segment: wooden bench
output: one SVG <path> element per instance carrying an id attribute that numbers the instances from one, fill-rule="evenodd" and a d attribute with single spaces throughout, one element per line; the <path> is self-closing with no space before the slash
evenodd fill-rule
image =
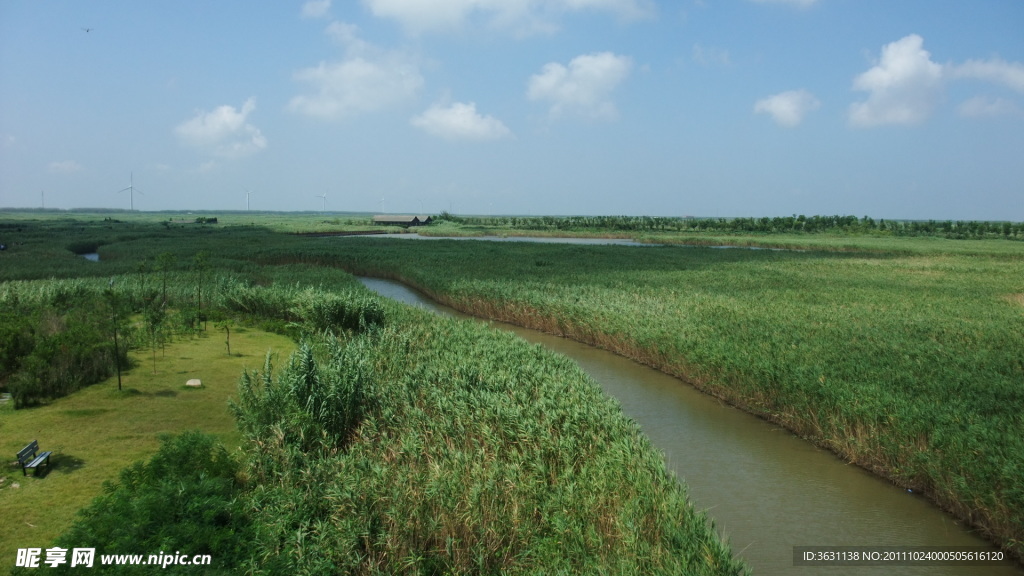
<path id="1" fill-rule="evenodd" d="M 17 453 L 18 460 L 23 470 L 23 475 L 27 476 L 27 469 L 36 469 L 35 475 L 38 475 L 38 468 L 45 464 L 49 469 L 49 459 L 52 452 L 49 451 L 38 453 L 39 448 L 37 440 L 33 441 Z"/>

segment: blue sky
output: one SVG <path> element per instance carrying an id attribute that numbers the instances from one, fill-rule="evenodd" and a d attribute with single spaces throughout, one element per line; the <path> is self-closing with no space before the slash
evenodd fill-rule
<path id="1" fill-rule="evenodd" d="M 1024 220 L 1024 1 L 871 0 L 315 0 L 311 2 L 0 0 L 0 207 L 101 207 L 146 210 L 246 210 L 322 210 L 335 211 L 736 216 L 851 214 L 879 218 Z M 117 192 L 133 182 L 142 193 Z"/>

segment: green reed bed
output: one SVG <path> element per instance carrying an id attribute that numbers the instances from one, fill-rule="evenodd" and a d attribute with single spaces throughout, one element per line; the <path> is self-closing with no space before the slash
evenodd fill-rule
<path id="1" fill-rule="evenodd" d="M 104 314 L 100 297 L 113 289 L 132 313 L 129 324 L 141 327 L 147 307 L 163 301 L 195 331 L 198 316 L 210 319 L 203 339 L 177 332 L 166 349 L 171 356 L 184 346 L 204 346 L 181 361 L 217 356 L 237 361 L 238 349 L 226 354 L 221 321 L 254 335 L 253 326 L 266 326 L 291 335 L 307 334 L 302 351 L 277 369 L 268 364 L 243 376 L 235 411 L 242 437 L 237 476 L 193 451 L 208 441 L 192 435 L 168 440 L 149 464 L 130 467 L 75 523 L 60 542 L 90 540 L 102 553 L 136 553 L 143 544 L 199 553 L 216 550 L 220 562 L 237 561 L 238 565 L 217 568 L 265 573 L 425 574 L 478 573 L 738 574 L 747 571 L 718 536 L 705 514 L 692 508 L 682 487 L 638 428 L 572 362 L 485 327 L 443 319 L 380 301 L 338 268 L 335 240 L 299 238 L 256 228 L 178 228 L 149 223 L 69 223 L 19 223 L 21 239 L 0 283 L 0 303 L 20 309 L 90 302 Z M 4 416 L 4 425 L 53 419 L 51 430 L 71 429 L 59 408 L 71 404 L 100 428 L 110 395 L 120 397 L 110 379 L 71 395 Z M 127 398 L 170 372 L 179 386 L 185 372 L 153 349 L 136 333 L 136 364 L 126 382 Z M 111 477 L 140 452 L 103 452 L 104 443 L 84 434 Z M 30 485 L 38 500 L 65 475 L 72 481 L 77 470 L 58 463 L 52 476 Z M 73 254 L 84 243 L 96 244 L 101 262 L 85 262 Z M 161 424 L 160 431 L 178 431 L 179 425 L 162 425 L 172 415 L 152 413 L 146 421 Z M 168 459 L 185 467 L 174 474 L 160 472 Z M 192 525 L 204 530 L 202 542 L 187 538 Z M 147 431 L 144 440 L 150 453 L 156 437 Z M 170 400 L 158 408 L 174 410 Z"/>
<path id="2" fill-rule="evenodd" d="M 258 546 L 254 564 L 258 573 L 289 571 L 358 574 L 538 573 L 681 574 L 738 574 L 746 571 L 716 536 L 707 517 L 687 503 L 684 488 L 666 470 L 663 460 L 631 420 L 572 362 L 506 334 L 417 311 L 403 311 L 393 325 L 357 337 L 305 346 L 284 368 L 268 367 L 244 377 L 237 414 L 249 446 L 244 471 L 252 484 L 251 501 Z"/>
<path id="3" fill-rule="evenodd" d="M 941 253 L 900 254 L 724 250 L 686 247 L 621 247 L 502 244 L 482 242 L 419 242 L 355 239 L 337 245 L 338 262 L 357 272 L 404 279 L 458 309 L 584 340 L 649 363 L 786 426 L 848 459 L 927 495 L 1019 555 L 1024 549 L 1024 418 L 1024 260 L 1018 243 L 994 241 L 988 255 L 977 255 L 978 241 L 946 242 Z"/>

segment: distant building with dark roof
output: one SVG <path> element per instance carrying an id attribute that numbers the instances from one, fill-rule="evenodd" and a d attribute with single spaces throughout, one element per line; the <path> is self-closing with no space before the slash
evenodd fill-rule
<path id="1" fill-rule="evenodd" d="M 428 215 L 376 215 L 372 218 L 375 225 L 381 225 L 419 226 L 428 225 L 433 221 L 432 217 Z"/>

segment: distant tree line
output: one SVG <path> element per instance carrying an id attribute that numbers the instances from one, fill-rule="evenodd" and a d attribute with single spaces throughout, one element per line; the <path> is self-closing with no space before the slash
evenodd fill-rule
<path id="1" fill-rule="evenodd" d="M 998 238 L 1024 240 L 1024 222 L 929 220 L 876 220 L 867 216 L 809 216 L 714 218 L 659 217 L 641 216 L 457 216 L 444 212 L 437 219 L 472 226 L 491 226 L 525 230 L 557 230 L 572 231 L 589 230 L 635 232 L 701 232 L 724 233 L 816 233 L 831 232 L 901 236 L 934 236 L 958 239 Z"/>

